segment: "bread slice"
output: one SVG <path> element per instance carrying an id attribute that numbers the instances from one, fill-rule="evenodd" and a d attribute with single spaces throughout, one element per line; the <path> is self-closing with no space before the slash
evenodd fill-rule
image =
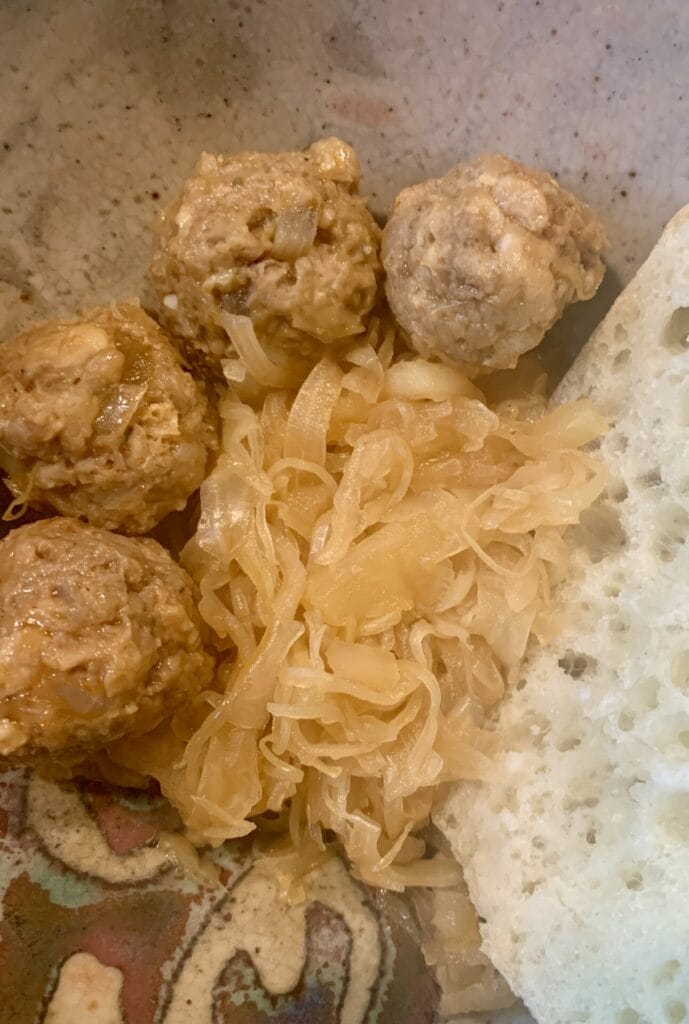
<path id="1" fill-rule="evenodd" d="M 601 324 L 557 392 L 558 401 L 588 395 L 613 423 L 599 448 L 612 476 L 607 495 L 571 534 L 572 574 L 557 596 L 566 621 L 558 640 L 530 654 L 521 680 L 502 706 L 497 723 L 507 750 L 501 760 L 505 782 L 495 786 L 466 784 L 455 789 L 436 817 L 464 867 L 470 891 L 483 920 L 484 949 L 541 1024 L 678 1024 L 689 1019 L 689 338 L 689 206 L 675 215 L 648 259 Z"/>

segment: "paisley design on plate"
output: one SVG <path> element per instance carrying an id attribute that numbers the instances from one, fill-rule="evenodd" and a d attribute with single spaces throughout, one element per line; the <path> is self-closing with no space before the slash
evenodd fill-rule
<path id="1" fill-rule="evenodd" d="M 402 899 L 389 893 L 383 899 L 353 880 L 343 863 L 335 856 L 305 879 L 305 901 L 292 905 L 282 898 L 278 876 L 267 861 L 255 861 L 250 839 L 228 843 L 211 854 L 222 876 L 220 885 L 207 885 L 174 869 L 155 843 L 158 834 L 176 828 L 175 814 L 161 797 L 86 783 L 62 784 L 17 771 L 0 773 L 0 1020 L 17 1024 L 217 1024 L 387 1024 L 430 1024 L 437 999 L 435 986 L 423 964 Z"/>
<path id="2" fill-rule="evenodd" d="M 307 955 L 307 909 L 316 901 L 336 912 L 344 922 L 351 937 L 346 988 L 341 1001 L 339 1019 L 342 1024 L 361 1024 L 365 1019 L 381 963 L 381 942 L 376 917 L 339 859 L 334 858 L 306 880 L 306 902 L 290 905 L 282 898 L 277 882 L 264 871 L 253 869 L 238 882 L 222 907 L 213 914 L 204 930 L 197 937 L 175 983 L 172 998 L 164 1018 L 166 1024 L 187 1024 L 190 1012 L 200 1021 L 213 1019 L 214 986 L 224 967 L 241 949 L 249 953 L 263 988 L 271 995 L 287 994 L 296 988 L 304 971 Z"/>
<path id="3" fill-rule="evenodd" d="M 44 1024 L 74 1024 L 85 1020 L 92 1024 L 124 1024 L 120 1007 L 120 994 L 123 980 L 121 971 L 113 967 L 105 967 L 91 953 L 74 953 L 62 966 L 57 985 L 44 1019 Z"/>
<path id="4" fill-rule="evenodd" d="M 73 786 L 55 783 L 35 774 L 29 781 L 27 796 L 27 813 L 28 823 L 42 841 L 47 851 L 57 860 L 76 871 L 102 879 L 110 883 L 130 883 L 151 878 L 170 865 L 168 855 L 154 846 L 146 846 L 123 853 L 117 853 L 111 848 L 94 820 L 89 814 L 77 789 Z"/>

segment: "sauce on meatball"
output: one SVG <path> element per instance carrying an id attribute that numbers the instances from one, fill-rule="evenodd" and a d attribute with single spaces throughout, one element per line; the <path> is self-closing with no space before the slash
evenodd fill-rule
<path id="1" fill-rule="evenodd" d="M 323 139 L 302 152 L 272 154 L 253 152 L 224 156 L 203 154 L 176 201 L 163 214 L 156 251 L 149 271 L 160 321 L 182 341 L 190 360 L 219 375 L 222 360 L 235 354 L 230 339 L 218 320 L 218 312 L 250 317 L 260 340 L 302 352 L 363 332 L 364 320 L 376 300 L 380 230 L 357 192 L 360 170 L 354 150 L 338 139 Z"/>
<path id="2" fill-rule="evenodd" d="M 15 495 L 33 506 L 51 508 L 63 514 L 82 518 L 94 525 L 133 534 L 145 533 L 171 511 L 182 509 L 204 479 L 209 450 L 215 443 L 204 389 L 183 366 L 181 358 L 162 330 L 134 301 L 93 310 L 78 320 L 55 320 L 31 326 L 2 345 L 0 379 L 0 464 Z"/>
<path id="3" fill-rule="evenodd" d="M 155 540 L 120 536 L 70 519 L 54 518 L 15 528 L 0 544 L 0 754 L 17 762 L 40 761 L 49 756 L 75 761 L 102 748 L 110 740 L 150 730 L 179 705 L 191 699 L 210 682 L 214 663 L 203 644 L 195 587 L 191 579 Z"/>

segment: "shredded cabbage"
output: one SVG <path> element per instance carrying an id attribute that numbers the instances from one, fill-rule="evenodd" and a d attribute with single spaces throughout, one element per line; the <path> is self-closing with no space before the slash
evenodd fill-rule
<path id="1" fill-rule="evenodd" d="M 476 1010 L 493 1011 L 507 1008 L 515 1003 L 515 998 L 505 981 L 482 951 L 477 915 L 464 886 L 456 886 L 452 891 L 440 893 L 436 890 L 416 890 L 412 899 L 421 925 L 421 947 L 427 964 L 433 968 L 440 988 L 439 1014 L 444 1021 Z"/>
<path id="2" fill-rule="evenodd" d="M 454 369 L 415 358 L 392 362 L 394 340 L 388 333 L 380 344 L 375 323 L 367 340 L 317 363 L 297 392 L 272 389 L 250 403 L 229 390 L 221 400 L 222 452 L 201 490 L 201 520 L 181 559 L 201 588 L 200 612 L 213 631 L 222 654 L 215 690 L 147 736 L 114 744 L 109 754 L 118 764 L 154 776 L 181 814 L 192 840 L 214 844 L 252 832 L 261 816 L 289 831 L 296 847 L 325 849 L 332 834 L 340 840 L 358 877 L 376 887 L 451 886 L 461 881 L 457 864 L 443 853 L 429 856 L 423 835 L 439 785 L 461 779 L 494 780 L 493 738 L 484 720 L 514 680 L 529 638 L 545 634 L 551 588 L 565 570 L 564 531 L 603 490 L 603 471 L 582 447 L 600 434 L 605 424 L 585 400 L 547 414 L 540 398 L 489 407 L 475 384 Z M 226 325 L 254 378 L 277 389 L 292 384 L 294 369 L 273 364 L 235 317 L 226 316 Z M 475 963 L 477 980 L 486 965 Z"/>

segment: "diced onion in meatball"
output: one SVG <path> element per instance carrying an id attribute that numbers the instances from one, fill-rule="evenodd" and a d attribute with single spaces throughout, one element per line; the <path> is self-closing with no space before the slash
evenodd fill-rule
<path id="1" fill-rule="evenodd" d="M 457 166 L 442 178 L 426 181 L 404 190 L 397 198 L 383 234 L 382 251 L 388 301 L 397 320 L 418 353 L 455 363 L 471 374 L 515 366 L 520 355 L 538 345 L 570 301 L 592 298 L 605 273 L 600 254 L 606 243 L 605 233 L 591 210 L 546 173 L 531 169 L 501 155 L 486 155 Z"/>
<path id="2" fill-rule="evenodd" d="M 79 320 L 56 320 L 33 325 L 0 347 L 0 464 L 15 495 L 33 506 L 51 508 L 101 527 L 135 534 L 147 532 L 170 511 L 181 509 L 204 479 L 209 449 L 215 442 L 204 391 L 182 364 L 179 353 L 155 322 L 135 302 L 92 310 Z"/>
<path id="3" fill-rule="evenodd" d="M 338 139 L 325 139 L 300 152 L 274 154 L 249 152 L 226 156 L 203 154 L 177 200 L 163 213 L 157 248 L 149 271 L 160 321 L 183 342 L 189 358 L 220 374 L 222 360 L 236 355 L 231 342 L 217 314 L 251 317 L 259 341 L 310 355 L 317 345 L 332 343 L 363 331 L 365 318 L 375 303 L 379 264 L 378 253 L 380 232 L 363 199 L 355 195 L 360 173 L 355 151 Z"/>
<path id="4" fill-rule="evenodd" d="M 0 543 L 0 754 L 16 762 L 40 761 L 50 756 L 68 764 L 100 749 L 106 741 L 147 731 L 210 683 L 214 659 L 204 650 L 193 582 L 158 543 L 149 539 L 123 537 L 73 520 L 55 518 L 16 528 Z"/>

